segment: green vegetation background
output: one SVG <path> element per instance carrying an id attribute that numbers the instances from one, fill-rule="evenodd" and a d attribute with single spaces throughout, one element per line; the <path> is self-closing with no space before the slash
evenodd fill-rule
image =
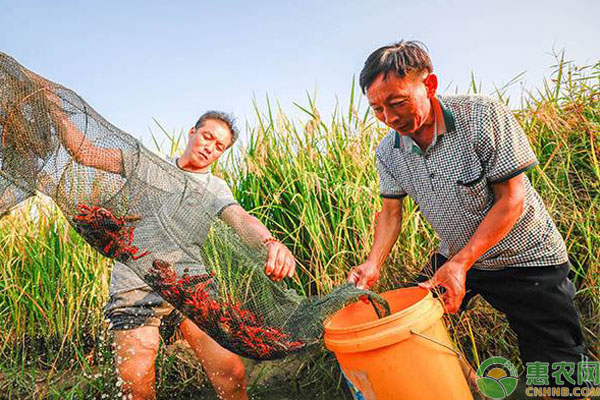
<path id="1" fill-rule="evenodd" d="M 380 205 L 374 156 L 377 143 L 386 132 L 372 117 L 353 84 L 350 105 L 337 108 L 330 119 L 322 120 L 312 97 L 299 106 L 308 116 L 301 121 L 288 118 L 273 103 L 258 111 L 259 123 L 249 128 L 249 143 L 215 170 L 229 181 L 240 204 L 262 220 L 293 251 L 300 263 L 297 277 L 289 285 L 308 296 L 324 293 L 345 280 L 348 269 L 365 260 L 373 234 L 373 222 Z M 115 378 L 110 341 L 101 312 L 107 297 L 111 262 L 93 251 L 68 225 L 58 210 L 39 197 L 22 206 L 0 221 L 0 399 L 37 398 L 116 398 L 120 388 Z M 577 68 L 558 56 L 553 75 L 534 92 L 523 93 L 516 115 L 526 132 L 541 164 L 529 174 L 564 238 L 574 262 L 577 302 L 582 313 L 586 339 L 596 359 L 600 354 L 600 138 L 600 63 Z M 518 361 L 516 339 L 503 316 L 480 299 L 474 308 L 461 316 L 445 316 L 454 340 L 474 366 L 493 354 Z M 345 398 L 338 368 L 331 354 L 319 349 L 276 367 L 290 372 L 289 381 L 279 383 L 271 377 L 271 388 L 262 387 L 267 369 L 252 363 L 250 390 L 258 399 L 280 386 L 299 398 Z M 406 204 L 402 234 L 386 266 L 377 291 L 410 284 L 436 246 L 436 236 L 410 199 Z M 196 361 L 184 358 L 181 352 L 164 346 L 157 361 L 159 398 L 193 398 L 211 391 L 203 387 L 202 373 Z M 174 135 L 161 128 L 168 138 L 166 154 L 176 152 L 185 139 L 183 134 Z M 497 89 L 494 94 L 505 102 L 506 87 Z M 470 92 L 481 91 L 474 79 Z"/>

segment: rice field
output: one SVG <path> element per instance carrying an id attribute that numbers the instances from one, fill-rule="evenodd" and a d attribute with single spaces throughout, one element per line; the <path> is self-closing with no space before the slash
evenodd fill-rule
<path id="1" fill-rule="evenodd" d="M 256 106 L 257 124 L 248 128 L 248 142 L 218 165 L 214 172 L 228 180 L 238 202 L 264 222 L 293 252 L 299 261 L 298 275 L 289 284 L 301 294 L 318 295 L 345 281 L 348 269 L 364 261 L 371 244 L 375 214 L 381 207 L 374 159 L 376 145 L 386 132 L 374 119 L 353 83 L 350 103 L 322 117 L 312 97 L 296 105 L 305 113 L 305 118 L 293 121 L 269 100 L 265 109 Z M 59 211 L 45 199 L 37 197 L 0 220 L 0 372 L 0 399 L 40 399 L 117 398 L 120 389 L 113 373 L 112 351 L 102 308 L 107 298 L 111 262 L 94 251 L 70 228 Z M 524 92 L 515 113 L 527 133 L 540 163 L 529 175 L 562 233 L 574 262 L 573 276 L 587 341 L 595 358 L 600 357 L 600 120 L 600 64 L 578 67 L 558 56 L 553 75 L 532 92 Z M 257 398 L 283 398 L 273 392 L 284 385 L 290 398 L 349 398 L 332 355 L 318 348 L 310 353 L 278 364 L 248 365 L 250 392 Z M 515 335 L 509 330 L 505 318 L 480 299 L 473 310 L 460 316 L 445 316 L 453 338 L 474 366 L 493 354 L 518 361 Z M 406 205 L 402 234 L 387 263 L 377 290 L 412 284 L 416 275 L 436 246 L 435 234 L 410 199 Z M 157 392 L 160 399 L 214 396 L 203 379 L 202 371 L 185 350 L 164 346 L 157 360 Z M 166 136 L 169 148 L 162 152 L 174 154 L 184 145 L 182 138 L 158 125 L 156 143 Z M 288 375 L 286 382 L 272 370 L 284 370 Z M 494 94 L 507 101 L 501 89 Z M 470 91 L 480 90 L 474 82 Z"/>

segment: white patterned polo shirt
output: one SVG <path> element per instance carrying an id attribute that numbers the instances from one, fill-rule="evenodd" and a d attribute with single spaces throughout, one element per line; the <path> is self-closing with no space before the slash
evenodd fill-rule
<path id="1" fill-rule="evenodd" d="M 437 133 L 431 145 L 423 152 L 409 136 L 403 136 L 393 130 L 379 143 L 376 153 L 381 196 L 385 198 L 401 198 L 408 195 L 418 204 L 419 209 L 435 230 L 440 239 L 439 252 L 448 259 L 459 252 L 468 242 L 492 206 L 494 200 L 491 184 L 505 181 L 538 165 L 525 133 L 507 107 L 491 97 L 479 95 L 450 95 L 437 97 L 436 120 L 443 119 L 446 129 Z M 492 270 L 514 267 L 549 266 L 565 263 L 568 259 L 565 243 L 548 213 L 539 195 L 533 188 L 528 178 L 524 176 L 524 211 L 509 233 L 475 262 L 474 268 Z"/>

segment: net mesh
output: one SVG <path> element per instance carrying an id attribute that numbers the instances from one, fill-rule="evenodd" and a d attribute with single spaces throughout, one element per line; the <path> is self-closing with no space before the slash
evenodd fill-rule
<path id="1" fill-rule="evenodd" d="M 264 272 L 267 256 L 265 248 L 240 219 L 231 216 L 225 224 L 218 215 L 220 202 L 202 183 L 187 176 L 175 166 L 148 151 L 133 137 L 110 124 L 73 91 L 43 78 L 22 66 L 6 54 L 0 53 L 0 132 L 1 138 L 0 215 L 4 215 L 14 206 L 40 191 L 54 200 L 74 229 L 92 246 L 103 255 L 123 262 L 164 298 L 224 347 L 240 355 L 259 360 L 280 358 L 318 343 L 322 336 L 324 319 L 350 301 L 366 294 L 379 316 L 389 313 L 387 303 L 374 293 L 346 285 L 337 286 L 327 295 L 319 297 L 301 296 L 281 282 L 273 282 Z"/>

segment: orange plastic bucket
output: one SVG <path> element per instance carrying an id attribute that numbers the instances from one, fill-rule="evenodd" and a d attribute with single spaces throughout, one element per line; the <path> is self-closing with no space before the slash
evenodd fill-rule
<path id="1" fill-rule="evenodd" d="M 344 373 L 366 400 L 454 400 L 473 399 L 461 368 L 458 354 L 454 351 L 445 326 L 442 320 L 443 310 L 441 303 L 426 289 L 415 287 L 394 290 L 381 294 L 389 303 L 392 314 L 386 318 L 378 319 L 373 307 L 360 301 L 352 304 L 337 312 L 325 322 L 325 346 L 334 353 Z"/>

